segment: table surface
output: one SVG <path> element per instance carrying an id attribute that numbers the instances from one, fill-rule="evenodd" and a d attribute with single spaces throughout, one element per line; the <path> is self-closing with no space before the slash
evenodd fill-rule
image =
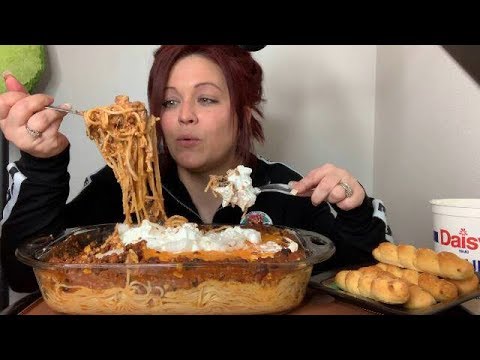
<path id="1" fill-rule="evenodd" d="M 346 302 L 325 293 L 320 290 L 309 288 L 303 302 L 299 306 L 288 313 L 287 315 L 382 315 L 370 310 L 361 308 L 356 305 Z M 26 298 L 4 310 L 1 314 L 20 315 L 61 315 L 52 310 L 43 300 L 39 293 L 30 295 L 30 299 Z M 438 315 L 457 316 L 472 315 L 472 313 L 459 306 L 457 306 Z"/>
<path id="2" fill-rule="evenodd" d="M 361 308 L 352 304 L 346 303 L 334 298 L 334 297 L 314 289 L 309 289 L 302 304 L 287 314 L 298 315 L 372 315 L 376 313 Z M 24 308 L 17 311 L 16 314 L 21 315 L 60 315 L 47 306 L 42 297 L 37 297 L 36 299 L 26 304 Z"/>
<path id="3" fill-rule="evenodd" d="M 287 314 L 298 315 L 373 315 L 374 313 L 358 307 L 354 305 L 340 301 L 331 296 L 324 293 L 318 290 L 310 289 L 309 288 L 302 304 Z M 17 314 L 20 315 L 59 315 L 58 313 L 49 308 L 42 298 L 36 298 L 31 302 L 26 304 L 23 309 L 18 309 Z"/>
<path id="4" fill-rule="evenodd" d="M 332 274 L 331 270 L 323 273 L 312 276 L 311 280 L 304 299 L 300 305 L 288 313 L 292 315 L 381 315 L 381 313 L 358 306 L 358 302 L 350 302 L 344 298 L 332 296 L 320 287 L 316 286 L 321 280 L 329 278 Z M 51 309 L 43 300 L 39 291 L 26 296 L 1 312 L 0 314 L 5 315 L 60 315 Z M 456 306 L 437 314 L 439 315 L 449 315 L 458 316 L 475 314 L 475 312 L 462 306 Z"/>

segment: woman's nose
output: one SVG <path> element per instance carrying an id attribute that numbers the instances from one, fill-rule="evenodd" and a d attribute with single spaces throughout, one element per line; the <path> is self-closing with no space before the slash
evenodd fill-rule
<path id="1" fill-rule="evenodd" d="M 185 102 L 184 104 L 183 102 L 179 115 L 179 122 L 182 124 L 192 124 L 197 122 L 197 119 L 193 106 Z"/>

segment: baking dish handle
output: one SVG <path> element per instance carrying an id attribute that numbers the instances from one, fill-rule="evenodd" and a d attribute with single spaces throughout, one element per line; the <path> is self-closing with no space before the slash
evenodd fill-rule
<path id="1" fill-rule="evenodd" d="M 25 241 L 20 247 L 16 249 L 16 255 L 18 259 L 28 264 L 34 259 L 37 259 L 47 248 L 51 242 L 55 239 L 53 235 L 44 235 L 46 236 L 41 236 L 29 241 Z"/>
<path id="2" fill-rule="evenodd" d="M 302 229 L 296 229 L 298 234 L 304 241 L 305 249 L 310 253 L 307 259 L 309 263 L 313 264 L 324 261 L 330 258 L 335 252 L 335 247 L 333 242 L 327 237 L 321 234 L 315 232 Z"/>

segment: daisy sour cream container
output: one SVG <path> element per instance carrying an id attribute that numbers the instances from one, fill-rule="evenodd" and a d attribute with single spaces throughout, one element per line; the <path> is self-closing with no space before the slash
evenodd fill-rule
<path id="1" fill-rule="evenodd" d="M 429 202 L 432 206 L 433 220 L 433 230 L 434 250 L 437 252 L 444 251 L 451 252 L 462 258 L 466 259 L 472 263 L 476 272 L 480 272 L 480 199 L 434 199 Z"/>

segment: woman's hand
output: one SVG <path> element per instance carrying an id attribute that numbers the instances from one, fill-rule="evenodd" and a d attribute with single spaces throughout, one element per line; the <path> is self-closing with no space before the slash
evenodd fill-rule
<path id="1" fill-rule="evenodd" d="M 29 95 L 22 85 L 9 73 L 3 75 L 5 80 L 6 87 L 8 91 L 0 96 L 0 128 L 7 140 L 13 143 L 21 150 L 28 153 L 33 156 L 41 158 L 46 158 L 54 156 L 60 153 L 68 146 L 69 142 L 65 135 L 59 132 L 59 128 L 65 114 L 54 110 L 45 109 L 45 106 L 53 104 L 54 99 L 47 95 L 41 94 Z M 67 108 L 67 104 L 62 106 Z"/>
<path id="2" fill-rule="evenodd" d="M 311 196 L 312 203 L 316 206 L 323 201 L 327 201 L 332 204 L 336 204 L 340 209 L 347 210 L 353 209 L 361 205 L 366 195 L 364 189 L 352 175 L 348 172 L 331 164 L 326 164 L 313 170 L 301 180 L 297 182 L 291 182 L 290 185 L 300 196 Z"/>

